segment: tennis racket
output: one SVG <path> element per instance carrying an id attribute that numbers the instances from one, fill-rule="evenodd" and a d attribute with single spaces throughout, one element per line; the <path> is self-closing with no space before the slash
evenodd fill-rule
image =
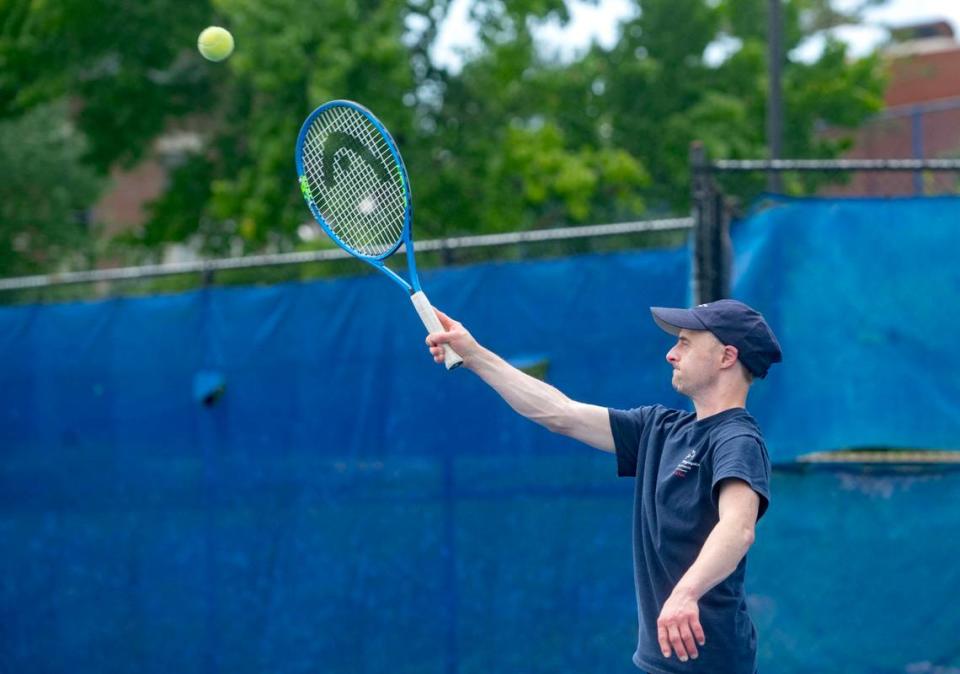
<path id="1" fill-rule="evenodd" d="M 336 100 L 321 105 L 309 115 L 303 124 L 296 143 L 296 164 L 301 192 L 318 224 L 339 247 L 382 272 L 406 291 L 428 332 L 444 332 L 443 328 L 421 287 L 416 269 L 412 230 L 413 210 L 410 186 L 405 167 L 396 144 L 382 123 L 368 110 L 354 101 Z M 409 282 L 386 266 L 385 262 L 403 244 L 406 248 Z M 445 365 L 448 370 L 460 365 L 463 359 L 448 345 L 444 343 Z"/>

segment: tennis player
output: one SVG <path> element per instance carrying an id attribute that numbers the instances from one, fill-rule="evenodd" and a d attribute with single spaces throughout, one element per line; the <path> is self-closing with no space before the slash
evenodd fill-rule
<path id="1" fill-rule="evenodd" d="M 635 581 L 639 623 L 638 646 L 632 659 L 638 668 L 650 673 L 756 674 L 757 632 L 748 614 L 744 585 L 747 552 L 754 541 L 755 525 L 769 506 L 770 463 L 760 429 L 745 407 L 750 384 L 781 359 L 780 345 L 761 314 L 739 301 L 722 300 L 689 309 L 651 308 L 655 323 L 678 339 L 665 357 L 673 368 L 672 386 L 693 401 L 694 413 L 653 405 L 627 410 L 610 409 L 571 400 L 557 389 L 516 369 L 478 343 L 460 323 L 437 311 L 446 333 L 431 333 L 426 340 L 435 361 L 443 362 L 442 342 L 449 343 L 463 358 L 463 365 L 496 390 L 516 412 L 551 430 L 616 455 L 618 475 L 635 478 L 633 529 Z"/>

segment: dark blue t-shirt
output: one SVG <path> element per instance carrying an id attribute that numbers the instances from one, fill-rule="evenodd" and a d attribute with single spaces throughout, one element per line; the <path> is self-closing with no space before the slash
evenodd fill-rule
<path id="1" fill-rule="evenodd" d="M 731 575 L 707 592 L 698 602 L 700 620 L 707 642 L 698 648 L 698 658 L 682 662 L 674 654 L 665 659 L 659 646 L 656 623 L 667 597 L 697 558 L 709 534 L 719 520 L 718 501 L 720 480 L 733 477 L 746 481 L 760 496 L 759 516 L 763 515 L 769 504 L 770 463 L 758 424 L 744 408 L 729 409 L 698 421 L 695 414 L 654 405 L 626 411 L 608 410 L 616 449 L 618 475 L 636 477 L 633 526 L 635 579 L 639 622 L 638 646 L 633 659 L 638 668 L 654 673 L 754 674 L 756 666 L 757 634 L 747 610 L 744 588 L 746 556 Z"/>

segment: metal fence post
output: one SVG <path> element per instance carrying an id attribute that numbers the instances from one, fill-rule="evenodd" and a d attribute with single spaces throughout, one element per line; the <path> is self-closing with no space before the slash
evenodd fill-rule
<path id="1" fill-rule="evenodd" d="M 693 293 L 695 301 L 699 304 L 730 297 L 730 268 L 732 259 L 728 215 L 723 194 L 714 182 L 705 148 L 699 141 L 691 145 L 692 194 L 694 226 L 693 267 Z"/>
<path id="2" fill-rule="evenodd" d="M 924 157 L 923 114 L 922 108 L 915 106 L 911 113 L 911 137 L 912 153 L 914 158 L 922 160 Z M 924 195 L 924 176 L 923 172 L 918 170 L 913 175 L 914 192 L 918 196 Z"/>

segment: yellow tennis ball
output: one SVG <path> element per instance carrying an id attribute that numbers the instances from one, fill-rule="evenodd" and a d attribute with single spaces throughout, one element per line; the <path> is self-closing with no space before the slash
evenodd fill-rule
<path id="1" fill-rule="evenodd" d="M 211 61 L 217 62 L 222 61 L 231 55 L 234 48 L 234 39 L 230 32 L 223 28 L 218 26 L 210 26 L 203 30 L 198 37 L 198 48 L 203 57 Z"/>

